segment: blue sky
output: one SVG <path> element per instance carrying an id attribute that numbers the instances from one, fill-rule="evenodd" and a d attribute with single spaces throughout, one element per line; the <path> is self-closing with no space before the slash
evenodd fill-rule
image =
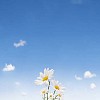
<path id="1" fill-rule="evenodd" d="M 33 100 L 35 97 L 38 100 L 42 99 L 39 94 L 40 87 L 34 86 L 34 81 L 38 75 L 41 70 L 42 72 L 45 67 L 53 68 L 55 71 L 55 76 L 66 88 L 64 99 L 71 100 L 82 100 L 86 99 L 93 100 L 99 100 L 100 96 L 99 97 L 100 89 L 100 60 L 99 62 L 100 56 L 100 27 L 99 29 L 100 23 L 100 0 L 27 0 L 0 0 L 0 97 L 3 100 Z M 16 68 L 11 71 L 4 71 L 5 64 L 10 64 Z M 91 75 L 94 74 L 97 76 L 89 78 L 88 79 L 84 78 L 85 71 L 89 71 Z M 93 82 L 96 86 L 96 89 L 91 89 L 90 86 Z M 24 41 L 23 45 L 24 46 L 20 45 L 20 40 Z M 23 96 L 20 94 L 26 94 L 28 95 Z M 78 80 L 77 78 L 82 78 L 82 80 Z M 76 79 L 74 78 L 76 74 Z"/>

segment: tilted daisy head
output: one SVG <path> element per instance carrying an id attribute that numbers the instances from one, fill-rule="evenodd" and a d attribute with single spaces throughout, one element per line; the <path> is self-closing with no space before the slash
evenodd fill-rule
<path id="1" fill-rule="evenodd" d="M 58 92 L 57 94 L 58 98 L 62 98 L 63 94 L 63 92 Z"/>
<path id="2" fill-rule="evenodd" d="M 61 83 L 57 82 L 59 81 L 52 80 L 54 90 L 61 92 L 64 92 L 65 87 L 62 86 Z"/>
<path id="3" fill-rule="evenodd" d="M 44 72 L 45 73 L 40 72 L 40 75 L 35 82 L 36 85 L 41 85 L 45 83 L 47 83 L 48 85 L 48 81 L 53 77 L 54 71 L 52 68 L 51 71 L 48 67 L 47 70 L 45 67 Z"/>
<path id="4" fill-rule="evenodd" d="M 45 88 L 41 90 L 41 94 L 43 95 L 47 93 L 48 92 L 47 89 L 46 90 Z"/>
<path id="5" fill-rule="evenodd" d="M 63 97 L 63 92 L 59 91 L 56 91 L 55 98 L 55 100 L 61 100 Z"/>
<path id="6" fill-rule="evenodd" d="M 48 94 L 49 98 L 53 98 L 53 93 L 49 92 Z"/>
<path id="7" fill-rule="evenodd" d="M 55 98 L 54 97 L 53 93 L 49 93 L 49 98 L 51 99 Z"/>

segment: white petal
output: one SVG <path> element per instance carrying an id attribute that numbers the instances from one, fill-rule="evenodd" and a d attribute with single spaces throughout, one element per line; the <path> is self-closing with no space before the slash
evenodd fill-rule
<path id="1" fill-rule="evenodd" d="M 43 83 L 43 81 L 39 80 L 35 80 L 35 84 L 38 85 L 42 85 Z"/>
<path id="2" fill-rule="evenodd" d="M 48 74 L 50 80 L 53 76 L 54 72 L 54 71 L 55 70 L 51 69 Z"/>
<path id="3" fill-rule="evenodd" d="M 44 75 L 46 72 L 46 67 L 44 70 Z"/>
<path id="4" fill-rule="evenodd" d="M 44 75 L 47 76 L 48 76 L 49 72 L 49 70 L 48 69 L 44 69 Z"/>
<path id="5" fill-rule="evenodd" d="M 39 80 L 43 79 L 41 77 L 37 77 L 38 81 Z"/>
<path id="6" fill-rule="evenodd" d="M 40 73 L 40 77 L 43 78 L 44 76 L 44 75 L 41 71 Z"/>

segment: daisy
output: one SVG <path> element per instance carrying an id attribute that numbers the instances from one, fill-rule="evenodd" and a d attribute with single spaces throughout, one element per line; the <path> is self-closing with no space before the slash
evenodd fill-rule
<path id="1" fill-rule="evenodd" d="M 42 89 L 41 92 L 42 95 L 46 94 L 48 92 L 47 89 Z"/>
<path id="2" fill-rule="evenodd" d="M 53 99 L 54 97 L 53 93 L 49 93 L 49 99 Z"/>
<path id="3" fill-rule="evenodd" d="M 64 92 L 65 87 L 62 86 L 61 83 L 57 82 L 59 81 L 52 80 L 54 90 L 58 92 Z"/>
<path id="4" fill-rule="evenodd" d="M 58 92 L 58 95 L 57 93 L 58 98 L 60 98 L 61 100 L 63 93 L 64 92 Z"/>
<path id="5" fill-rule="evenodd" d="M 54 71 L 52 68 L 51 71 L 48 67 L 47 70 L 45 67 L 44 72 L 45 73 L 40 72 L 40 76 L 36 79 L 38 80 L 35 80 L 35 84 L 37 85 L 41 85 L 45 83 L 48 84 L 50 83 L 48 83 L 51 78 L 53 77 Z"/>

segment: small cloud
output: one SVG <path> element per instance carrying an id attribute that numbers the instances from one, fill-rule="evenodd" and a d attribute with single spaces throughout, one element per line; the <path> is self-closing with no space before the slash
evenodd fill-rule
<path id="1" fill-rule="evenodd" d="M 82 80 L 82 78 L 76 75 L 75 74 L 75 79 L 78 80 Z"/>
<path id="2" fill-rule="evenodd" d="M 20 82 L 15 82 L 16 87 L 17 86 L 20 86 Z"/>
<path id="3" fill-rule="evenodd" d="M 21 40 L 17 43 L 14 43 L 14 46 L 17 48 L 25 45 L 26 43 L 26 41 Z"/>
<path id="4" fill-rule="evenodd" d="M 22 92 L 21 95 L 23 96 L 27 96 L 27 93 L 26 92 Z"/>
<path id="5" fill-rule="evenodd" d="M 84 78 L 91 78 L 96 77 L 96 74 L 89 72 L 91 71 L 86 71 L 84 74 Z"/>
<path id="6" fill-rule="evenodd" d="M 82 4 L 83 0 L 71 0 L 71 3 L 74 4 Z"/>
<path id="7" fill-rule="evenodd" d="M 91 89 L 95 89 L 96 88 L 96 84 L 95 83 L 91 83 L 90 86 Z"/>
<path id="8" fill-rule="evenodd" d="M 15 66 L 11 65 L 13 64 L 8 64 L 7 66 L 7 63 L 3 69 L 3 71 L 14 71 L 15 70 Z"/>

